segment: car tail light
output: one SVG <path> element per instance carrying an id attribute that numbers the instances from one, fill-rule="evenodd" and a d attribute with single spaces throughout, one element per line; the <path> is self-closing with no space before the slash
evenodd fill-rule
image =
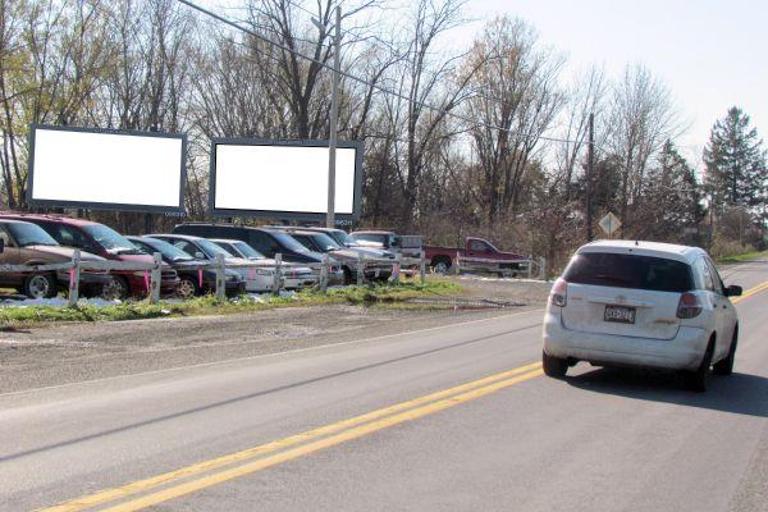
<path id="1" fill-rule="evenodd" d="M 568 282 L 561 278 L 558 278 L 555 282 L 551 291 L 550 296 L 550 303 L 555 306 L 561 307 L 565 307 L 567 304 L 567 288 Z"/>
<path id="2" fill-rule="evenodd" d="M 703 306 L 698 296 L 690 292 L 686 292 L 681 295 L 677 311 L 677 317 L 681 319 L 689 319 L 697 317 L 703 311 Z"/>

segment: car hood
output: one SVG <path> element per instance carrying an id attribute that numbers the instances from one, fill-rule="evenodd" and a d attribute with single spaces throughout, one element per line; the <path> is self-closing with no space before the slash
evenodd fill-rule
<path id="1" fill-rule="evenodd" d="M 348 249 L 365 257 L 385 259 L 394 259 L 394 255 L 393 253 L 382 248 L 378 248 L 357 246 L 354 246 Z"/>
<path id="2" fill-rule="evenodd" d="M 344 261 L 353 260 L 357 260 L 359 252 L 355 250 L 349 249 L 342 249 L 329 252 L 330 257 L 337 260 Z"/>
<path id="3" fill-rule="evenodd" d="M 48 255 L 52 259 L 71 260 L 74 255 L 75 249 L 69 247 L 63 246 L 35 245 L 25 246 L 25 249 L 31 249 L 42 254 Z M 81 260 L 90 261 L 103 261 L 106 259 L 88 252 L 81 251 Z"/>

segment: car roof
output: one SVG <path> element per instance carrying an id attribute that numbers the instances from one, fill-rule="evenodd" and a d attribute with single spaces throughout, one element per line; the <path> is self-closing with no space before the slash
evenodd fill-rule
<path id="1" fill-rule="evenodd" d="M 215 238 L 211 238 L 210 241 L 215 242 L 227 243 L 231 244 L 240 243 L 246 243 L 241 240 L 237 239 L 227 239 Z"/>
<path id="2" fill-rule="evenodd" d="M 375 230 L 360 230 L 350 233 L 351 235 L 360 234 L 367 234 L 388 235 L 394 235 L 395 233 L 391 231 Z"/>
<path id="3" fill-rule="evenodd" d="M 659 257 L 681 261 L 688 263 L 692 263 L 701 256 L 708 254 L 703 249 L 696 247 L 674 244 L 648 241 L 616 240 L 599 240 L 582 246 L 577 252 L 581 254 L 586 253 L 605 252 L 621 254 L 636 254 L 646 256 Z"/>
<path id="4" fill-rule="evenodd" d="M 153 234 L 148 234 L 144 236 L 152 238 L 164 237 L 173 238 L 191 241 L 195 241 L 203 239 L 203 237 L 188 235 L 168 233 L 157 233 Z"/>
<path id="5" fill-rule="evenodd" d="M 27 219 L 32 220 L 57 222 L 70 225 L 78 226 L 95 225 L 100 223 L 84 219 L 73 218 L 60 215 L 50 214 L 34 214 L 19 212 L 0 212 L 0 218 L 12 217 L 23 220 Z"/>
<path id="6" fill-rule="evenodd" d="M 36 225 L 30 222 L 14 219 L 2 218 L 0 218 L 0 223 L 7 224 L 17 224 L 32 225 Z"/>

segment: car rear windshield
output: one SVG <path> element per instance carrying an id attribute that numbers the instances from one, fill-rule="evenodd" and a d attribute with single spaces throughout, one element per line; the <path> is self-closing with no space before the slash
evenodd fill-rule
<path id="1" fill-rule="evenodd" d="M 693 281 L 690 267 L 686 263 L 664 258 L 627 254 L 603 253 L 583 253 L 575 256 L 567 268 L 563 277 L 569 283 L 669 292 L 684 292 L 694 289 Z"/>

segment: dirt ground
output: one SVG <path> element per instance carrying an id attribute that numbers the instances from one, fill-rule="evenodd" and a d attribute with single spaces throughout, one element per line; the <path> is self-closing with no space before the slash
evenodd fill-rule
<path id="1" fill-rule="evenodd" d="M 512 311 L 543 307 L 550 285 L 543 283 L 461 276 L 455 278 L 464 289 L 462 296 L 423 301 L 418 303 L 388 307 L 368 307 L 343 305 L 285 308 L 237 315 L 107 322 L 61 324 L 0 333 L 0 393 L 197 364 L 274 353 L 397 333 L 495 315 L 507 314 Z"/>

